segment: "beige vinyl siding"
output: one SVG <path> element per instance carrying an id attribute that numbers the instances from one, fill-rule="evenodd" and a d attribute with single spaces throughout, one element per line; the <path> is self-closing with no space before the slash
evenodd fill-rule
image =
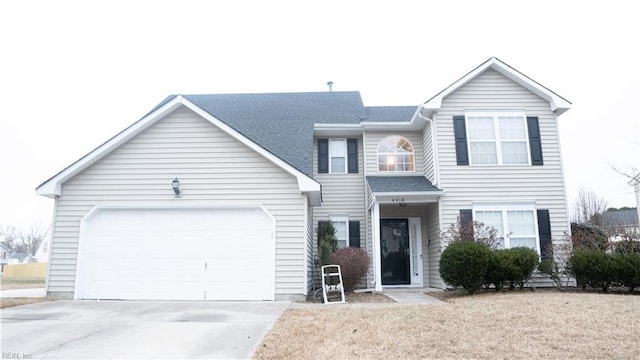
<path id="1" fill-rule="evenodd" d="M 420 175 L 424 174 L 424 165 L 423 158 L 424 154 L 423 145 L 423 136 L 422 132 L 390 131 L 367 131 L 365 138 L 366 143 L 364 144 L 366 153 L 365 165 L 366 167 L 366 175 L 370 176 L 375 175 L 391 175 L 395 176 L 404 175 Z M 408 139 L 413 146 L 414 150 L 415 172 L 378 172 L 377 149 L 380 142 L 383 138 L 391 135 L 395 135 L 402 136 Z"/>
<path id="2" fill-rule="evenodd" d="M 495 71 L 490 69 L 475 78 L 459 89 L 443 99 L 441 109 L 434 117 L 437 128 L 437 139 L 440 180 L 439 187 L 447 193 L 441 199 L 441 229 L 446 230 L 450 224 L 455 223 L 460 209 L 471 209 L 473 202 L 535 202 L 538 209 L 546 209 L 550 210 L 552 236 L 554 241 L 563 241 L 564 233 L 569 231 L 566 209 L 566 202 L 558 136 L 557 119 L 548 102 Z M 457 166 L 456 161 L 453 124 L 452 116 L 463 115 L 465 110 L 476 109 L 523 109 L 527 116 L 538 116 L 541 136 L 544 166 Z"/>
<path id="3" fill-rule="evenodd" d="M 434 151 L 432 141 L 432 122 L 428 122 L 422 134 L 422 142 L 423 174 L 432 184 L 436 184 L 435 173 L 435 164 Z"/>
<path id="4" fill-rule="evenodd" d="M 362 137 L 358 137 L 358 168 L 359 172 L 356 174 L 340 174 L 318 173 L 317 154 L 317 138 L 314 138 L 313 151 L 313 169 L 314 179 L 322 185 L 322 206 L 313 208 L 313 216 L 316 227 L 318 221 L 325 221 L 329 220 L 331 215 L 348 215 L 350 221 L 360 221 L 361 246 L 365 246 L 365 195 L 363 167 L 363 156 Z"/>
<path id="5" fill-rule="evenodd" d="M 304 286 L 304 267 L 306 230 L 304 226 L 305 202 L 294 177 L 196 114 L 185 108 L 180 108 L 141 133 L 64 184 L 61 195 L 56 202 L 56 217 L 52 244 L 51 267 L 48 292 L 53 293 L 70 293 L 74 291 L 78 245 L 81 219 L 96 205 L 219 206 L 249 206 L 262 205 L 276 220 L 276 295 L 302 294 Z M 174 198 L 170 181 L 179 176 L 182 192 L 181 198 Z"/>
<path id="6" fill-rule="evenodd" d="M 306 253 L 307 281 L 307 287 L 306 289 L 308 295 L 314 287 L 315 267 L 314 269 L 315 263 L 314 231 L 313 214 L 313 208 L 310 206 L 307 207 L 306 236 Z"/>
<path id="7" fill-rule="evenodd" d="M 427 236 L 428 251 L 422 250 L 426 254 L 425 258 L 427 258 L 424 271 L 425 277 L 425 283 L 430 287 L 443 289 L 445 286 L 443 281 L 440 276 L 439 269 L 439 262 L 442 249 L 441 236 L 441 229 L 439 215 L 439 203 L 431 203 L 426 205 L 427 209 L 426 213 L 428 219 L 426 232 Z"/>

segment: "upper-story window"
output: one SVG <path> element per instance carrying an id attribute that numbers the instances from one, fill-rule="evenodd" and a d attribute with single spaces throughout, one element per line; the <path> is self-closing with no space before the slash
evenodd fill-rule
<path id="1" fill-rule="evenodd" d="M 526 120 L 523 114 L 498 113 L 494 114 L 469 114 L 467 117 L 467 128 L 469 139 L 470 160 L 472 165 L 525 165 L 529 164 L 529 158 L 526 125 Z"/>
<path id="2" fill-rule="evenodd" d="M 330 173 L 335 174 L 358 173 L 358 139 L 344 139 L 338 138 L 326 139 L 317 139 L 318 150 L 317 148 L 317 165 L 318 173 Z"/>
<path id="3" fill-rule="evenodd" d="M 543 165 L 542 156 L 542 151 L 538 121 L 538 117 L 528 117 L 521 111 L 467 111 L 464 116 L 454 116 L 454 126 L 457 160 L 458 165 Z"/>
<path id="4" fill-rule="evenodd" d="M 412 172 L 415 170 L 414 159 L 414 149 L 411 143 L 406 138 L 399 136 L 393 135 L 383 138 L 379 143 L 377 151 L 378 157 L 378 170 L 381 172 Z"/>
<path id="5" fill-rule="evenodd" d="M 329 165 L 330 173 L 346 173 L 347 155 L 346 143 L 346 139 L 329 139 Z"/>

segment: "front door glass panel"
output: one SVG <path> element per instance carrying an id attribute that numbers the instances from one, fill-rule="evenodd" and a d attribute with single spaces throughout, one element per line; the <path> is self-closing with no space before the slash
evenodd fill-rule
<path id="1" fill-rule="evenodd" d="M 405 285 L 411 283 L 410 258 L 409 228 L 407 219 L 381 219 L 381 255 L 382 285 Z"/>

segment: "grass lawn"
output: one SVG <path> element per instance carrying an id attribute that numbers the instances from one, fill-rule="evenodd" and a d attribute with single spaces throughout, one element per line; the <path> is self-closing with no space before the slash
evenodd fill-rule
<path id="1" fill-rule="evenodd" d="M 263 341 L 255 355 L 257 359 L 310 359 L 341 358 L 403 359 L 410 358 L 522 358 L 584 359 L 589 358 L 640 359 L 640 296 L 584 293 L 562 293 L 554 291 L 515 292 L 485 293 L 474 296 L 451 297 L 444 306 L 384 306 L 368 307 L 356 306 L 291 308 L 286 311 Z"/>

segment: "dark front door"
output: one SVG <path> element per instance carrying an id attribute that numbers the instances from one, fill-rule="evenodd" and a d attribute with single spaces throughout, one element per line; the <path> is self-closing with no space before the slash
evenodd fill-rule
<path id="1" fill-rule="evenodd" d="M 410 284 L 410 256 L 408 223 L 408 219 L 381 219 L 381 253 L 382 285 L 397 285 Z"/>

